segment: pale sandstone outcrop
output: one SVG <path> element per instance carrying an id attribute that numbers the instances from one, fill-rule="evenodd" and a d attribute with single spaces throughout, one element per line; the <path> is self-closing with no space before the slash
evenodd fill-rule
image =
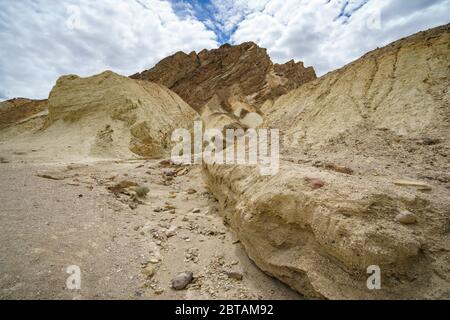
<path id="1" fill-rule="evenodd" d="M 29 143 L 39 146 L 58 157 L 66 155 L 84 159 L 88 157 L 105 158 L 163 157 L 170 154 L 172 144 L 171 135 L 175 128 L 189 128 L 198 114 L 174 93 L 165 87 L 151 82 L 135 80 L 107 71 L 97 75 L 86 78 L 70 75 L 61 77 L 51 91 L 48 102 L 48 114 L 42 127 L 26 131 L 24 135 L 19 137 L 14 137 L 9 133 L 9 139 L 17 138 L 19 143 Z"/>
<path id="2" fill-rule="evenodd" d="M 332 299 L 446 298 L 450 296 L 450 152 L 450 72 L 449 25 L 414 35 L 372 52 L 341 69 L 324 76 L 264 105 L 265 127 L 280 129 L 282 136 L 281 167 L 277 176 L 261 177 L 258 168 L 204 164 L 205 181 L 219 201 L 224 218 L 236 232 L 249 255 L 260 268 L 307 296 Z M 368 277 L 367 270 L 372 264 L 381 267 L 381 290 L 369 290 L 366 285 Z M 417 221 L 412 224 L 402 224 L 397 217 L 403 212 L 411 212 Z M 400 185 L 397 181 L 410 181 Z"/>

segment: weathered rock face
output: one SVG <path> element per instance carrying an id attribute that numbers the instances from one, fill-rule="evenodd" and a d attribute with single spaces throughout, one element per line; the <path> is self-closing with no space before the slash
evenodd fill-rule
<path id="1" fill-rule="evenodd" d="M 0 130 L 12 125 L 16 124 L 21 121 L 47 110 L 48 102 L 47 100 L 36 100 L 21 98 L 17 98 L 6 101 L 0 103 Z"/>
<path id="2" fill-rule="evenodd" d="M 180 52 L 161 61 L 154 68 L 132 76 L 132 78 L 152 81 L 166 86 L 175 92 L 197 111 L 202 112 L 205 105 L 214 98 L 219 99 L 218 104 L 223 111 L 239 113 L 241 109 L 249 111 L 256 111 L 266 100 L 275 98 L 316 78 L 313 67 L 305 68 L 302 62 L 297 63 L 291 61 L 283 65 L 273 64 L 265 50 L 250 42 L 235 46 L 224 45 L 218 49 L 212 50 L 203 50 L 198 54 L 194 52 L 187 54 Z M 244 103 L 245 107 L 237 110 L 236 102 Z"/>
<path id="3" fill-rule="evenodd" d="M 305 85 L 262 107 L 267 116 L 264 127 L 279 128 L 282 135 L 281 167 L 277 175 L 263 178 L 256 168 L 210 164 L 204 167 L 205 180 L 219 201 L 224 218 L 236 232 L 251 258 L 264 270 L 307 296 L 333 299 L 446 298 L 450 297 L 450 166 L 448 160 L 450 156 L 450 72 L 449 25 L 414 35 L 368 54 L 352 64 Z M 369 290 L 367 286 L 367 268 L 374 265 L 381 268 L 381 290 Z M 398 217 L 406 212 L 414 216 L 414 222 L 403 223 Z"/>
<path id="4" fill-rule="evenodd" d="M 83 78 L 74 75 L 64 76 L 59 79 L 50 94 L 48 102 L 48 113 L 40 127 L 25 131 L 25 136 L 15 137 L 13 132 L 8 133 L 9 139 L 18 139 L 23 142 L 40 146 L 55 157 L 72 156 L 85 159 L 90 157 L 103 158 L 161 157 L 170 154 L 172 131 L 177 128 L 189 128 L 198 114 L 173 92 L 163 86 L 145 81 L 134 80 L 108 71 L 95 76 Z M 12 128 L 13 131 L 20 128 Z"/>
<path id="5" fill-rule="evenodd" d="M 49 101 L 49 114 L 46 127 L 50 127 L 57 122 L 62 122 L 66 126 L 84 130 L 83 137 L 91 132 L 94 139 L 91 149 L 92 154 L 114 154 L 130 151 L 136 155 L 147 157 L 156 157 L 166 155 L 170 152 L 172 131 L 177 128 L 188 128 L 198 114 L 173 92 L 163 86 L 145 81 L 134 80 L 109 72 L 105 72 L 99 75 L 87 78 L 80 78 L 76 76 L 67 76 L 60 78 L 50 94 Z"/>

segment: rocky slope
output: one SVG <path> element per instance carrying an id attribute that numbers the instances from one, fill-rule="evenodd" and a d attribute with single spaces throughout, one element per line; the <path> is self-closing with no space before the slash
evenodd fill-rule
<path id="1" fill-rule="evenodd" d="M 67 214 L 51 215 L 58 218 L 58 229 L 53 229 L 59 236 L 52 245 L 72 242 L 73 232 L 65 228 L 80 207 L 74 200 L 87 199 L 95 206 L 108 190 L 119 190 L 112 200 L 124 203 L 112 206 L 115 213 L 126 212 L 126 219 L 115 226 L 146 221 L 173 233 L 172 223 L 181 224 L 184 238 L 172 238 L 164 248 L 167 261 L 158 261 L 157 280 L 166 283 L 179 268 L 180 243 L 187 242 L 185 266 L 193 269 L 199 280 L 186 292 L 199 289 L 211 290 L 209 297 L 240 297 L 249 285 L 260 282 L 262 277 L 251 277 L 238 287 L 225 276 L 218 283 L 217 276 L 223 266 L 234 267 L 233 255 L 227 254 L 212 264 L 204 260 L 197 267 L 190 264 L 194 252 L 200 251 L 200 259 L 214 259 L 220 240 L 224 249 L 234 250 L 230 234 L 207 243 L 200 235 L 213 236 L 218 233 L 187 232 L 212 227 L 203 219 L 218 207 L 226 225 L 232 228 L 251 259 L 263 270 L 308 297 L 333 299 L 446 298 L 450 296 L 450 103 L 450 31 L 448 25 L 411 36 L 372 52 L 343 68 L 316 80 L 313 70 L 299 64 L 273 65 L 264 50 L 251 43 L 187 55 L 179 53 L 164 60 L 153 69 L 129 78 L 108 71 L 86 79 L 71 75 L 60 78 L 50 94 L 49 100 L 37 103 L 26 100 L 1 103 L 0 161 L 9 177 L 4 202 L 17 219 L 4 233 L 12 246 L 5 246 L 8 266 L 23 265 L 25 274 L 33 278 L 44 269 L 36 269 L 20 257 L 29 257 L 27 243 L 48 242 L 47 234 L 41 230 L 53 225 L 39 219 L 41 227 L 20 233 L 24 253 L 17 254 L 12 247 L 18 242 L 15 237 L 30 206 L 38 209 L 41 190 L 35 192 L 36 201 L 23 201 L 23 187 L 34 190 L 36 185 L 45 186 L 49 192 L 48 208 L 57 207 Z M 207 186 L 219 203 L 200 189 L 192 191 L 198 181 L 188 175 L 190 168 L 164 168 L 171 162 L 115 161 L 119 159 L 166 156 L 171 149 L 170 136 L 175 127 L 189 128 L 197 114 L 182 98 L 201 112 L 206 127 L 240 126 L 255 127 L 261 119 L 253 117 L 264 115 L 263 127 L 281 129 L 281 170 L 274 176 L 261 176 L 259 168 L 205 163 L 203 173 Z M 38 160 L 44 169 L 51 160 L 64 172 L 37 173 L 40 180 L 65 181 L 67 172 L 77 170 L 70 162 L 89 163 L 88 169 L 76 171 L 62 187 L 77 187 L 75 196 L 55 193 L 54 185 L 37 183 L 35 178 L 25 181 L 27 162 Z M 137 239 L 144 245 L 130 255 L 129 248 L 136 244 L 122 234 L 120 249 L 128 254 L 107 258 L 126 264 L 130 276 L 135 274 L 137 267 L 130 257 L 140 250 L 147 250 L 148 238 Z M 137 190 L 121 190 L 122 176 L 151 187 L 148 202 L 136 198 Z M 369 290 L 367 268 L 376 265 L 381 269 L 381 290 Z M 101 259 L 102 253 L 96 252 L 89 265 L 100 274 L 110 274 L 113 265 Z M 103 208 L 87 206 L 85 212 L 101 213 L 93 225 L 116 230 L 103 214 Z M 90 192 L 96 182 L 102 191 L 84 196 L 80 189 L 87 180 Z M 204 215 L 194 216 L 185 206 L 207 206 Z M 138 225 L 134 231 L 144 238 L 150 230 L 156 243 L 158 233 Z M 149 292 L 151 299 L 162 293 L 159 283 L 152 282 L 155 292 Z M 113 234 L 105 233 L 104 245 L 114 242 Z M 149 215 L 138 218 L 128 210 Z M 176 213 L 175 202 L 184 210 Z M 274 286 L 257 286 L 261 291 Z M 43 283 L 34 283 L 36 292 Z M 94 239 L 98 231 L 87 234 Z M 16 170 L 22 161 L 24 170 Z M 232 295 L 223 294 L 230 287 Z M 204 193 L 213 204 L 202 198 Z M 50 256 L 59 251 L 49 250 Z M 197 167 L 191 174 L 199 174 Z"/>
<path id="2" fill-rule="evenodd" d="M 316 78 L 315 72 L 312 67 L 305 68 L 302 62 L 296 63 L 292 61 L 282 65 L 272 63 L 265 49 L 260 48 L 254 42 L 248 42 L 236 46 L 224 45 L 214 50 L 204 50 L 198 53 L 194 52 L 187 54 L 180 52 L 164 59 L 151 69 L 130 77 L 152 81 L 166 86 L 178 94 L 192 107 L 200 113 L 207 109 L 208 115 L 215 113 L 219 114 L 225 114 L 237 121 L 244 118 L 250 112 L 258 112 L 261 105 L 269 99 L 273 99 Z"/>
<path id="3" fill-rule="evenodd" d="M 46 111 L 48 107 L 48 100 L 34 100 L 23 98 L 17 98 L 6 101 L 0 103 L 0 130 L 17 123 L 42 112 Z"/>
<path id="4" fill-rule="evenodd" d="M 163 86 L 145 81 L 137 81 L 108 71 L 85 79 L 72 75 L 61 77 L 51 91 L 48 102 L 48 114 L 40 118 L 38 122 L 26 123 L 2 131 L 0 138 L 11 143 L 11 139 L 18 144 L 36 144 L 36 148 L 59 157 L 65 154 L 81 158 L 85 157 L 114 158 L 149 157 L 159 157 L 170 154 L 171 146 L 171 133 L 175 128 L 192 126 L 193 119 L 199 115 L 173 92 Z"/>
<path id="5" fill-rule="evenodd" d="M 370 53 L 343 68 L 309 83 L 281 97 L 274 102 L 269 101 L 261 108 L 266 114 L 264 127 L 280 129 L 282 135 L 281 168 L 277 175 L 263 178 L 256 168 L 216 165 L 205 165 L 205 180 L 219 201 L 222 215 L 236 232 L 251 258 L 264 270 L 309 297 L 336 299 L 375 298 L 448 298 L 450 294 L 450 147 L 450 52 L 449 25 L 417 34 Z M 382 290 L 369 290 L 367 286 L 367 268 L 373 265 L 381 267 Z"/>

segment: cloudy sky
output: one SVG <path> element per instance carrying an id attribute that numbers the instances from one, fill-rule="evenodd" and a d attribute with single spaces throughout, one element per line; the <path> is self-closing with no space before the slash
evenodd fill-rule
<path id="1" fill-rule="evenodd" d="M 187 52 L 216 47 L 225 42 L 236 44 L 251 40 L 266 48 L 274 61 L 282 63 L 291 59 L 300 60 L 315 67 L 319 75 L 338 68 L 357 58 L 366 52 L 413 33 L 450 22 L 450 0 L 227 0 L 19 0 L 0 0 L 0 100 L 15 97 L 46 98 L 57 78 L 63 74 L 92 75 L 108 69 L 126 75 L 147 69 L 164 57 L 180 50 Z"/>

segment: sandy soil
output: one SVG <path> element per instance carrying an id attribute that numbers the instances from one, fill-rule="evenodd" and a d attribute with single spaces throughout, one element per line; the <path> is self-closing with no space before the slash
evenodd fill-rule
<path id="1" fill-rule="evenodd" d="M 205 188 L 201 176 L 200 168 L 182 168 L 164 165 L 157 161 L 109 161 L 78 164 L 32 162 L 25 153 L 3 158 L 0 164 L 0 204 L 0 299 L 236 299 L 302 299 L 299 295 L 278 281 L 264 274 L 249 260 L 242 247 L 217 212 L 215 200 Z M 184 290 L 178 292 L 170 288 L 171 279 L 182 271 L 193 271 L 195 280 Z M 81 268 L 81 290 L 70 290 L 66 288 L 67 266 L 76 265 Z M 151 189 L 144 199 L 133 200 L 133 188 L 107 190 L 123 181 L 132 182 Z M 232 271 L 243 274 L 242 281 L 231 278 L 223 271 Z M 150 278 L 145 270 L 154 270 L 154 275 Z M 194 213 L 193 208 L 201 209 Z"/>

